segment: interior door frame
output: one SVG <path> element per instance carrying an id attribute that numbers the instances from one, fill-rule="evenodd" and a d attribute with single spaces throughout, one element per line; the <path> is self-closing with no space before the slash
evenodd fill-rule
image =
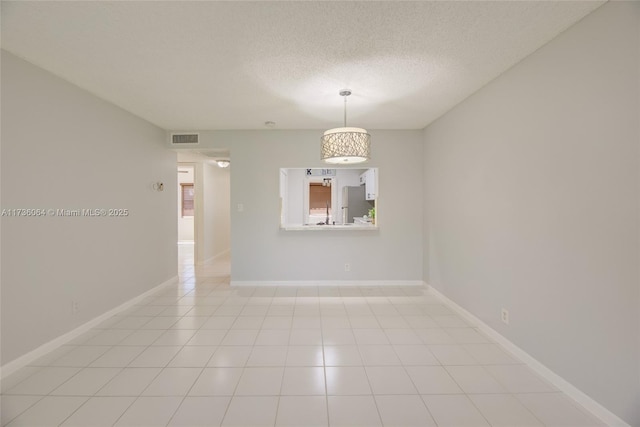
<path id="1" fill-rule="evenodd" d="M 202 200 L 201 187 L 199 184 L 198 163 L 194 162 L 177 162 L 177 167 L 189 167 L 193 169 L 194 202 L 194 217 L 193 224 L 194 228 L 193 232 L 194 240 L 194 266 L 198 264 L 199 243 L 202 243 L 198 231 L 202 229 L 202 225 L 198 223 L 202 220 Z"/>

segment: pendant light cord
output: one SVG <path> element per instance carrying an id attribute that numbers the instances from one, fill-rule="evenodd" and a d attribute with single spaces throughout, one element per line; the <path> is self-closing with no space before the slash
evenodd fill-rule
<path id="1" fill-rule="evenodd" d="M 347 127 L 347 96 L 344 96 L 344 127 Z"/>

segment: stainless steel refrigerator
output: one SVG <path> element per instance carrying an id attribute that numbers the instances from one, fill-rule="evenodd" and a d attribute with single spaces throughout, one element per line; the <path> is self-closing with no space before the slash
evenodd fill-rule
<path id="1" fill-rule="evenodd" d="M 369 209 L 373 207 L 371 203 L 365 199 L 365 186 L 344 186 L 342 194 L 342 215 L 343 223 L 354 223 L 354 217 L 361 217 L 368 214 Z"/>

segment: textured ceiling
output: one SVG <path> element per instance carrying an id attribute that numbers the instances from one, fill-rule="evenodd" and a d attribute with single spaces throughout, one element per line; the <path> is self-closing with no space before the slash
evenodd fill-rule
<path id="1" fill-rule="evenodd" d="M 322 129 L 342 125 L 342 100 L 337 91 L 348 87 L 354 92 L 348 101 L 348 125 L 378 129 L 420 129 L 602 4 L 598 1 L 340 2 L 308 1 L 301 2 L 113 1 L 62 2 L 54 1 L 1 1 L 3 48 L 165 129 L 182 130 L 209 129 L 262 129 L 265 121 L 274 121 L 276 129 Z"/>

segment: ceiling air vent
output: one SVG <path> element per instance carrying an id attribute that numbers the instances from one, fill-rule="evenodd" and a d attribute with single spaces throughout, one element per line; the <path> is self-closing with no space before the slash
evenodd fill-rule
<path id="1" fill-rule="evenodd" d="M 199 142 L 199 134 L 172 134 L 172 144 L 198 144 Z"/>

